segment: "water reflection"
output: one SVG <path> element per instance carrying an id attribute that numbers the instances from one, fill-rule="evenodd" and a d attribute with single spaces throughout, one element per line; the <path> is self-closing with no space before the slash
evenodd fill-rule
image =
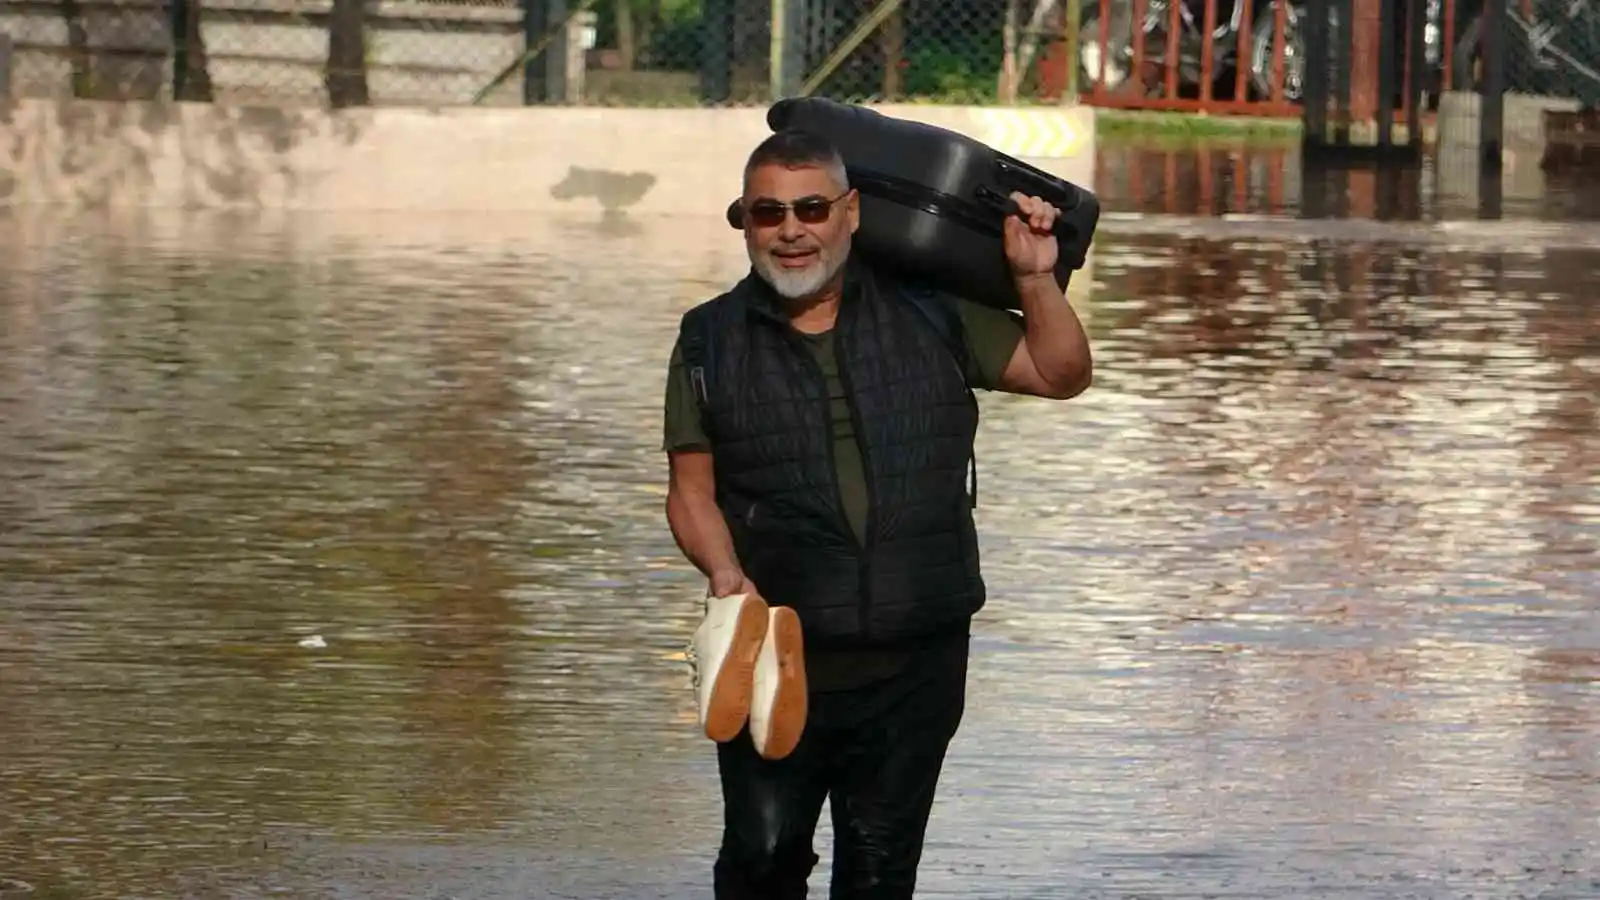
<path id="1" fill-rule="evenodd" d="M 394 896 L 644 896 L 703 895 L 719 813 L 711 756 L 693 733 L 688 685 L 677 661 L 699 590 L 663 527 L 658 403 L 663 365 L 679 313 L 740 271 L 740 249 L 714 221 L 605 223 L 462 219 L 0 218 L 0 523 L 0 716 L 0 873 L 66 896 Z M 1587 281 L 1600 256 L 1588 249 L 1489 250 L 1400 240 L 1189 236 L 1109 232 L 1099 243 L 1088 315 L 1101 368 L 1095 391 L 1071 406 L 986 396 L 981 515 L 993 601 L 981 620 L 972 702 L 930 837 L 924 886 L 929 897 L 1584 896 L 1600 890 L 1595 858 L 1600 498 L 1600 338 Z"/>
<path id="2" fill-rule="evenodd" d="M 1245 143 L 1237 141 L 1204 140 L 1159 146 L 1106 142 L 1097 147 L 1094 189 L 1108 210 L 1191 215 L 1217 215 L 1227 213 L 1255 213 L 1288 214 L 1298 209 L 1301 190 L 1299 143 L 1281 141 Z"/>
<path id="3" fill-rule="evenodd" d="M 1095 189 L 1108 211 L 1189 216 L 1253 215 L 1395 221 L 1468 220 L 1480 218 L 1591 222 L 1600 218 L 1600 184 L 1591 174 L 1543 172 L 1536 156 L 1510 154 L 1498 188 L 1482 181 L 1473 152 L 1427 153 L 1417 165 L 1312 163 L 1302 159 L 1299 140 L 1244 141 L 1236 138 L 1211 138 L 1153 145 L 1105 141 L 1096 150 Z"/>

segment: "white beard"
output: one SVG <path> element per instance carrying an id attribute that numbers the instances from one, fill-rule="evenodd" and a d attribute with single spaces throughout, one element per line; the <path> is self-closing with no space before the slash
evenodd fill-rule
<path id="1" fill-rule="evenodd" d="M 848 239 L 837 253 L 832 253 L 826 248 L 820 248 L 812 264 L 802 269 L 784 268 L 771 253 L 751 254 L 751 261 L 758 275 L 765 281 L 781 296 L 789 300 L 798 300 L 813 296 L 824 288 L 840 271 L 848 257 L 849 245 Z"/>

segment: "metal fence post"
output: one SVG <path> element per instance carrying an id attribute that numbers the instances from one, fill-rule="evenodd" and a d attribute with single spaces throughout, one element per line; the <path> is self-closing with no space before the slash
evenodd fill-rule
<path id="1" fill-rule="evenodd" d="M 1318 149 L 1328 143 L 1327 128 L 1331 86 L 1328 77 L 1332 55 L 1329 0 L 1307 0 L 1304 16 L 1304 42 L 1305 64 L 1303 79 L 1303 142 L 1309 147 Z"/>
<path id="2" fill-rule="evenodd" d="M 6 33 L 0 31 L 0 99 L 10 96 L 13 55 L 13 45 L 11 37 Z"/>
<path id="3" fill-rule="evenodd" d="M 1407 15 L 1407 54 L 1410 79 L 1407 88 L 1407 132 L 1410 146 L 1419 149 L 1423 147 L 1421 128 L 1421 110 L 1425 95 L 1425 49 L 1427 11 L 1426 0 L 1410 0 Z"/>
<path id="4" fill-rule="evenodd" d="M 1402 5 L 1396 0 L 1379 0 L 1378 9 L 1380 18 L 1378 28 L 1377 92 L 1376 103 L 1377 145 L 1382 151 L 1394 146 L 1393 136 L 1395 112 L 1394 95 L 1410 85 L 1401 85 L 1401 61 L 1395 57 L 1405 46 L 1401 41 L 1400 29 L 1405 27 L 1397 15 Z"/>
<path id="5" fill-rule="evenodd" d="M 171 77 L 172 99 L 177 102 L 183 99 L 188 66 L 187 56 L 188 48 L 188 18 L 191 13 L 189 0 L 170 0 L 169 11 L 169 25 L 172 38 L 172 73 Z"/>
<path id="6" fill-rule="evenodd" d="M 809 11 L 809 0 L 770 0 L 771 32 L 769 55 L 769 90 L 772 100 L 795 96 L 805 76 L 805 27 Z"/>
<path id="7" fill-rule="evenodd" d="M 1079 56 L 1080 48 L 1079 32 L 1082 20 L 1081 0 L 1066 0 L 1066 11 L 1062 34 L 1066 56 L 1066 79 L 1062 97 L 1064 103 L 1075 105 L 1080 102 L 1079 69 L 1081 65 Z"/>
<path id="8" fill-rule="evenodd" d="M 1353 105 L 1354 20 L 1355 0 L 1333 0 L 1333 8 L 1337 10 L 1336 25 L 1331 29 L 1334 42 L 1332 46 L 1335 74 L 1334 100 L 1337 112 L 1334 125 L 1335 145 L 1342 147 L 1349 147 Z"/>
<path id="9" fill-rule="evenodd" d="M 530 106 L 543 104 L 547 99 L 546 64 L 541 53 L 524 57 L 522 66 L 523 72 L 523 104 Z M 523 32 L 526 50 L 535 47 L 544 39 L 550 25 L 547 14 L 549 0 L 521 0 Z"/>
<path id="10" fill-rule="evenodd" d="M 1484 69 L 1480 109 L 1480 127 L 1481 175 L 1499 177 L 1503 166 L 1504 97 L 1507 79 L 1507 49 L 1513 35 L 1506 0 L 1490 0 L 1485 6 L 1482 15 L 1483 28 L 1481 34 Z"/>
<path id="11" fill-rule="evenodd" d="M 708 103 L 725 103 L 732 95 L 731 74 L 733 56 L 734 0 L 704 0 L 702 16 L 699 90 L 702 101 Z"/>
<path id="12" fill-rule="evenodd" d="M 786 0 L 770 0 L 769 87 L 770 100 L 775 101 L 786 96 L 786 78 L 785 65 L 788 55 L 787 51 L 791 38 L 787 30 Z"/>
<path id="13" fill-rule="evenodd" d="M 563 36 L 562 76 L 563 102 L 574 105 L 582 105 L 584 98 L 587 64 L 587 51 L 594 45 L 598 19 L 597 13 L 590 9 L 581 9 L 568 16 Z"/>
<path id="14" fill-rule="evenodd" d="M 568 68 L 567 62 L 572 31 L 569 25 L 570 8 L 567 0 L 544 0 L 546 7 L 545 18 L 547 31 L 552 28 L 556 30 L 542 58 L 545 69 L 545 98 L 547 102 L 569 103 Z"/>

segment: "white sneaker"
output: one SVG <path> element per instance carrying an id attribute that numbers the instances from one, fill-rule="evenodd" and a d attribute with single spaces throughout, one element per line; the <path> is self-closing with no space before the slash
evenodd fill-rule
<path id="1" fill-rule="evenodd" d="M 801 623 L 795 612 L 788 607 L 772 607 L 768 612 L 768 623 L 754 670 L 753 689 L 749 712 L 751 736 L 757 752 L 765 759 L 776 760 L 788 756 L 798 743 L 805 728 L 808 709 Z"/>
<path id="2" fill-rule="evenodd" d="M 726 742 L 736 737 L 744 727 L 749 713 L 755 664 L 768 628 L 768 611 L 765 602 L 752 594 L 738 594 L 720 598 L 707 598 L 705 616 L 693 635 L 688 653 L 693 671 L 701 725 L 707 737 L 718 742 Z"/>

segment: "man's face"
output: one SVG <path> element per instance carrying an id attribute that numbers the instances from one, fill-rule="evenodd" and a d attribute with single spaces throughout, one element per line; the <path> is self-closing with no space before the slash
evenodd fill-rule
<path id="1" fill-rule="evenodd" d="M 859 223 L 859 196 L 837 184 L 824 168 L 813 166 L 790 168 L 780 165 L 764 165 L 750 172 L 742 202 L 745 213 L 745 233 L 748 253 L 756 272 L 787 300 L 812 297 L 829 284 L 843 266 L 849 252 L 852 236 Z"/>

